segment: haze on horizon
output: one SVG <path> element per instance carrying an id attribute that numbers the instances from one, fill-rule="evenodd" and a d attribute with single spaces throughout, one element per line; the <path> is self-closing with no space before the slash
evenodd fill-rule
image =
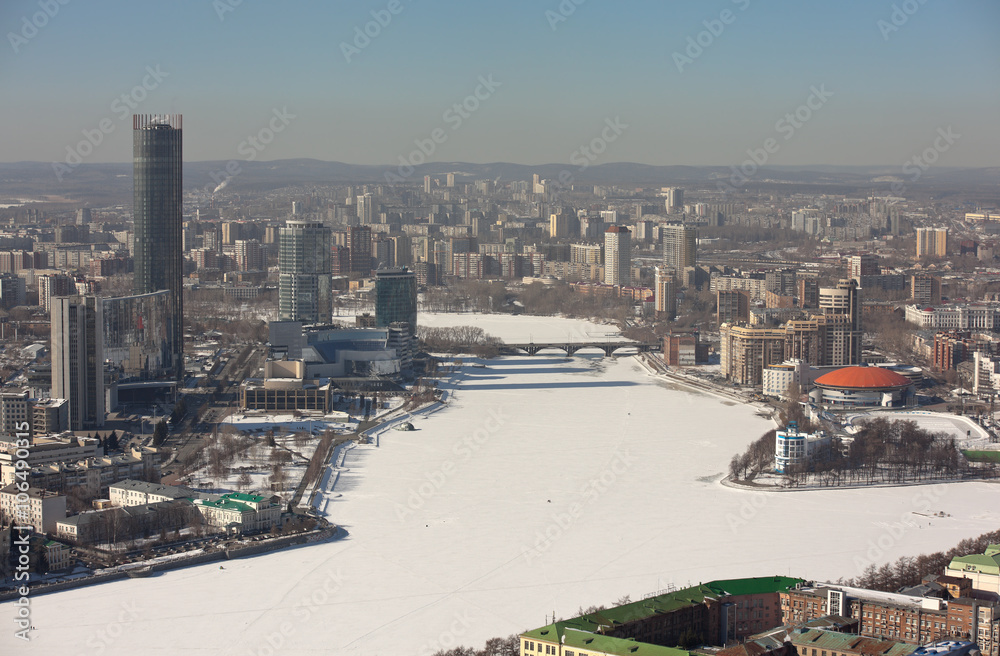
<path id="1" fill-rule="evenodd" d="M 423 144 L 426 161 L 569 163 L 596 139 L 605 142 L 589 163 L 634 162 L 658 165 L 734 165 L 771 143 L 767 165 L 900 165 L 933 145 L 944 130 L 956 136 L 937 162 L 942 166 L 995 166 L 1000 148 L 1000 44 L 994 36 L 1000 21 L 1000 5 L 993 0 L 845 0 L 836 3 L 748 0 L 673 3 L 595 0 L 512 0 L 502 3 L 395 0 L 336 3 L 303 0 L 276 5 L 245 0 L 181 0 L 165 3 L 10 0 L 0 7 L 5 44 L 0 47 L 0 76 L 6 89 L 4 161 L 60 162 L 89 134 L 98 143 L 82 160 L 87 163 L 131 161 L 131 113 L 183 113 L 185 161 L 309 158 L 358 164 L 396 165 Z M 273 127 L 273 140 L 257 146 L 247 138 Z"/>

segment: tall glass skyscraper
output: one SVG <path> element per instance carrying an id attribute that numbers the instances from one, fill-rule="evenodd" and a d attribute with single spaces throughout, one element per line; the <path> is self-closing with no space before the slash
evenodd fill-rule
<path id="1" fill-rule="evenodd" d="M 183 372 L 183 281 L 182 207 L 182 115 L 133 115 L 134 235 L 134 294 L 147 294 L 162 290 L 169 290 L 171 294 L 171 315 L 167 322 L 176 354 L 172 367 L 179 377 Z"/>
<path id="2" fill-rule="evenodd" d="M 279 319 L 285 321 L 300 321 L 304 323 L 328 322 L 331 317 L 332 303 L 331 247 L 332 231 L 319 222 L 291 220 L 279 232 Z"/>
<path id="3" fill-rule="evenodd" d="M 375 304 L 376 326 L 381 327 L 389 327 L 392 323 L 407 322 L 411 336 L 415 334 L 417 325 L 417 302 L 416 279 L 415 273 L 404 267 L 379 269 L 375 273 L 375 291 L 376 297 Z"/>

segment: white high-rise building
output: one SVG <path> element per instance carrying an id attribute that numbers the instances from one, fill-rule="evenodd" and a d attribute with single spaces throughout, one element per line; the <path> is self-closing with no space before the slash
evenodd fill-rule
<path id="1" fill-rule="evenodd" d="M 682 212 L 684 206 L 683 189 L 681 188 L 671 187 L 663 190 L 665 197 L 665 209 L 669 212 Z"/>
<path id="2" fill-rule="evenodd" d="M 373 212 L 374 198 L 372 194 L 365 194 L 357 197 L 356 202 L 356 212 L 360 225 L 370 225 L 373 221 Z"/>
<path id="3" fill-rule="evenodd" d="M 629 229 L 623 226 L 612 225 L 605 231 L 605 284 L 627 286 L 631 284 L 631 241 Z"/>

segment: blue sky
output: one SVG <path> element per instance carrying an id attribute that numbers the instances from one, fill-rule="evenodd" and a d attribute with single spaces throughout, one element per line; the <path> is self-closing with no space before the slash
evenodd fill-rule
<path id="1" fill-rule="evenodd" d="M 773 137 L 779 143 L 768 164 L 901 164 L 933 145 L 939 127 L 961 136 L 939 157 L 941 166 L 997 166 L 1000 149 L 1000 4 L 994 0 L 838 0 L 707 0 L 703 1 L 521 0 L 398 0 L 398 14 L 388 13 L 390 1 L 136 0 L 70 0 L 50 17 L 42 15 L 39 1 L 5 0 L 0 9 L 5 44 L 0 45 L 0 76 L 5 133 L 2 161 L 60 161 L 103 121 L 112 126 L 84 162 L 128 162 L 131 158 L 130 120 L 120 120 L 123 94 L 143 113 L 184 113 L 185 160 L 245 159 L 239 145 L 268 126 L 275 109 L 294 115 L 255 155 L 264 160 L 305 157 L 362 164 L 397 164 L 438 128 L 447 136 L 433 147 L 432 161 L 567 163 L 575 150 L 600 137 L 607 118 L 629 125 L 595 162 L 633 161 L 653 164 L 732 165 Z M 354 45 L 355 31 L 373 20 L 372 10 L 392 18 L 366 46 L 345 57 L 342 44 Z M 815 87 L 828 93 L 790 135 L 777 129 L 784 116 L 806 104 Z M 480 94 L 458 126 L 452 105 L 467 99 L 490 75 L 499 86 Z M 147 67 L 165 74 L 158 82 L 148 77 Z M 687 52 L 689 38 L 705 45 Z M 33 17 L 43 27 L 24 30 Z M 132 91 L 145 80 L 151 90 Z"/>

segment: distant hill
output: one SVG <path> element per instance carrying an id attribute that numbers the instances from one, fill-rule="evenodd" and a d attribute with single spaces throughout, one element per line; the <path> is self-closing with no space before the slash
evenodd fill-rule
<path id="1" fill-rule="evenodd" d="M 425 175 L 440 176 L 453 172 L 462 182 L 476 179 L 529 180 L 535 173 L 544 179 L 555 180 L 572 176 L 572 182 L 586 184 L 614 184 L 632 186 L 715 186 L 719 180 L 729 180 L 733 173 L 732 167 L 712 166 L 657 166 L 626 162 L 595 165 L 584 168 L 568 164 L 526 165 L 500 162 L 481 164 L 461 162 L 434 162 L 416 166 L 404 179 L 417 185 Z M 974 189 L 981 192 L 1000 187 L 1000 167 L 978 168 L 933 167 L 922 173 L 919 180 L 911 182 L 899 166 L 770 166 L 755 172 L 746 186 L 757 187 L 788 184 L 819 188 L 825 186 L 886 191 L 886 176 L 902 179 L 910 189 L 925 187 L 951 190 Z M 132 163 L 83 164 L 58 181 L 51 163 L 39 162 L 0 163 L 0 195 L 9 196 L 57 195 L 97 203 L 113 198 L 121 200 L 131 195 Z M 291 185 L 385 183 L 387 174 L 400 175 L 399 167 L 359 165 L 303 158 L 271 161 L 237 161 L 240 171 L 228 188 L 277 188 Z M 224 176 L 227 160 L 184 163 L 184 189 L 213 189 Z"/>

